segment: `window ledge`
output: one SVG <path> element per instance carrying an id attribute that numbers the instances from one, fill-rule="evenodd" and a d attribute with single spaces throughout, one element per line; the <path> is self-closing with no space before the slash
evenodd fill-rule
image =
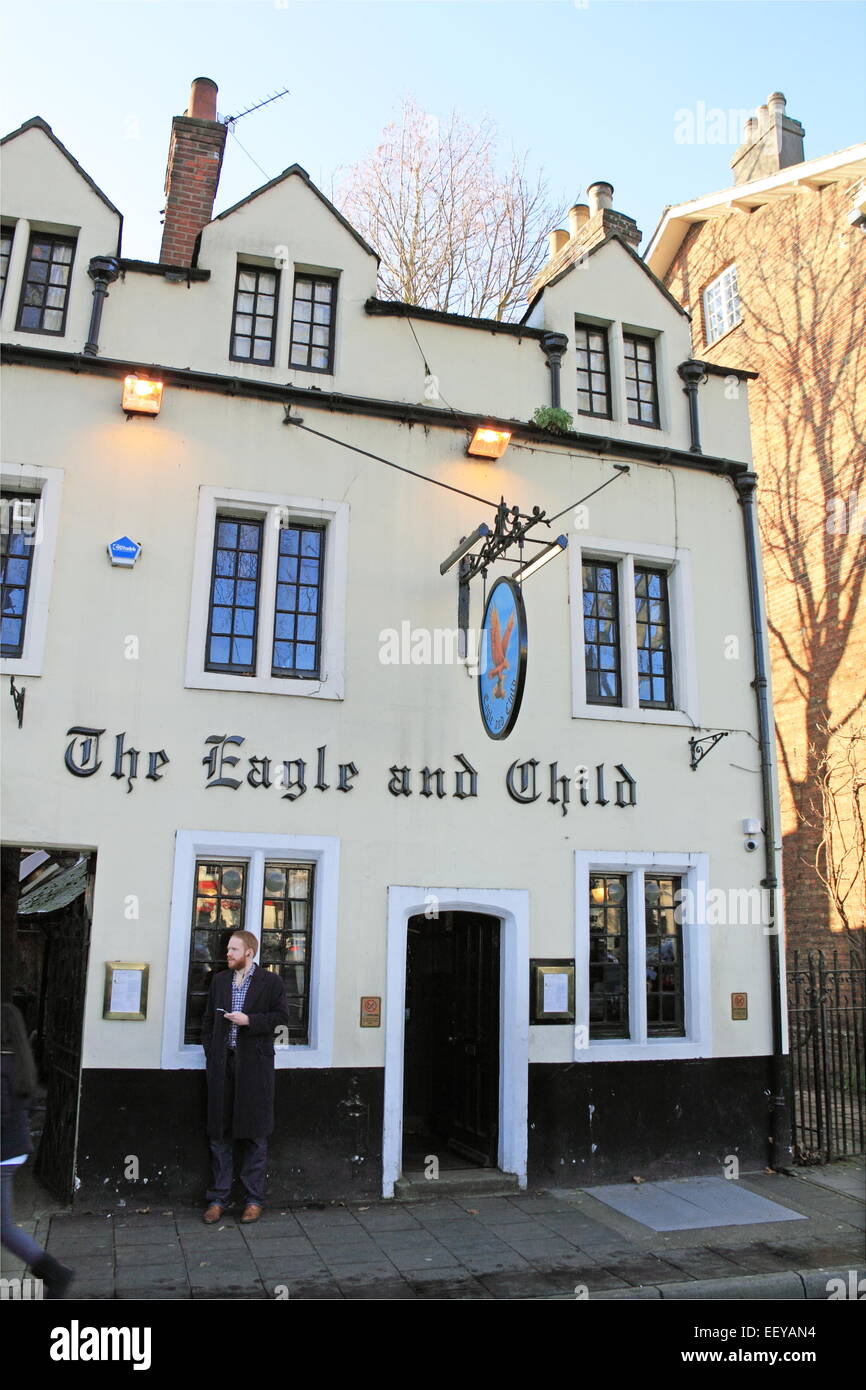
<path id="1" fill-rule="evenodd" d="M 275 1051 L 275 1070 L 286 1070 L 298 1067 L 305 1068 L 328 1067 L 332 1065 L 330 1051 L 323 1048 L 310 1045 L 294 1045 L 285 1047 L 276 1046 Z M 163 1069 L 205 1071 L 206 1061 L 202 1045 L 182 1045 L 173 1055 L 163 1055 Z"/>
<path id="2" fill-rule="evenodd" d="M 218 690 L 247 693 L 256 693 L 343 701 L 344 692 L 333 679 L 305 679 L 279 678 L 264 676 L 248 677 L 212 672 L 194 672 L 187 675 L 184 688 L 191 689 Z"/>
<path id="3" fill-rule="evenodd" d="M 704 350 L 707 351 L 714 348 L 732 334 L 743 325 L 743 320 L 741 317 L 736 323 L 731 325 L 727 330 L 711 341 L 704 339 Z"/>
<path id="4" fill-rule="evenodd" d="M 636 708 L 587 704 L 575 704 L 572 713 L 573 719 L 598 719 L 606 721 L 686 727 L 696 727 L 696 724 L 688 712 L 681 710 L 662 710 L 650 708 Z"/>
<path id="5" fill-rule="evenodd" d="M 574 1049 L 574 1062 L 634 1061 L 691 1059 L 711 1056 L 711 1049 L 708 1045 L 686 1038 L 637 1041 L 608 1041 L 590 1042 L 588 1046 Z"/>

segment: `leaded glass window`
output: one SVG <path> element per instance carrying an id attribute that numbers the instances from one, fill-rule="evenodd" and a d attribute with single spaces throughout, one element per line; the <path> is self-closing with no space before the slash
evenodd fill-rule
<path id="1" fill-rule="evenodd" d="M 589 1022 L 590 1038 L 629 1038 L 627 877 L 621 874 L 590 874 L 589 934 Z"/>
<path id="2" fill-rule="evenodd" d="M 22 655 L 25 637 L 27 612 L 33 567 L 37 511 L 39 504 L 38 496 L 4 492 L 2 500 L 2 533 L 0 537 L 0 564 L 2 568 L 2 640 L 0 644 L 0 656 L 16 659 Z"/>
<path id="3" fill-rule="evenodd" d="M 621 701 L 621 685 L 619 647 L 619 622 L 617 568 L 614 562 L 588 561 L 583 564 L 583 612 L 586 679 L 586 698 L 588 703 L 620 705 Z"/>
<path id="4" fill-rule="evenodd" d="M 309 997 L 314 869 L 313 864 L 298 864 L 266 862 L 264 868 L 264 888 L 260 964 L 282 977 L 286 989 L 290 1043 L 308 1043 Z"/>
<path id="5" fill-rule="evenodd" d="M 230 862 L 198 861 L 196 865 L 184 1038 L 185 1043 L 200 1043 L 203 1018 L 213 975 L 226 967 L 226 949 L 231 935 L 244 929 L 244 921 L 248 866 L 245 862 Z"/>
<path id="6" fill-rule="evenodd" d="M 703 294 L 705 339 L 708 346 L 712 344 L 740 322 L 742 317 L 738 286 L 736 265 L 732 264 L 707 286 Z"/>
<path id="7" fill-rule="evenodd" d="M 333 279 L 299 274 L 295 277 L 293 301 L 289 365 L 318 371 L 331 372 L 333 368 L 335 314 L 337 281 Z"/>
<path id="8" fill-rule="evenodd" d="M 0 305 L 5 295 L 5 291 L 14 232 L 12 227 L 3 226 L 0 230 Z"/>
<path id="9" fill-rule="evenodd" d="M 58 334 L 64 333 L 71 272 L 76 240 L 35 232 L 31 237 L 17 325 L 18 329 Z"/>
<path id="10" fill-rule="evenodd" d="M 646 982 L 647 1002 L 647 1036 L 673 1035 L 685 1035 L 683 972 L 683 941 L 678 909 L 681 899 L 681 878 L 646 874 L 645 879 Z"/>
<path id="11" fill-rule="evenodd" d="M 251 361 L 265 365 L 273 365 L 275 338 L 277 296 L 279 277 L 278 271 L 261 269 L 253 266 L 239 265 L 236 282 L 230 356 L 234 360 Z"/>
<path id="12" fill-rule="evenodd" d="M 629 334 L 623 334 L 625 366 L 627 410 L 629 423 L 659 426 L 659 415 L 654 342 L 650 339 Z"/>
<path id="13" fill-rule="evenodd" d="M 642 707 L 673 708 L 670 614 L 666 571 L 634 567 L 639 702 Z"/>
<path id="14" fill-rule="evenodd" d="M 311 677 L 318 676 L 322 612 L 322 592 L 325 532 L 323 528 L 290 525 L 280 531 L 276 593 L 272 674 Z"/>
<path id="15" fill-rule="evenodd" d="M 578 324 L 576 328 L 576 348 L 578 399 L 579 413 L 611 418 L 610 376 L 607 333 L 605 329 L 592 327 Z"/>
<path id="16" fill-rule="evenodd" d="M 219 515 L 216 520 L 214 551 L 206 652 L 206 670 L 255 675 L 258 605 L 263 522 L 259 519 L 249 519 Z"/>

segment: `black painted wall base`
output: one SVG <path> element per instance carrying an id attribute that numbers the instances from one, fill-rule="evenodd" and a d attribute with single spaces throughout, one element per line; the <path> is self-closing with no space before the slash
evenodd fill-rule
<path id="1" fill-rule="evenodd" d="M 205 1072 L 85 1069 L 82 1073 L 77 1169 L 80 1185 L 74 1197 L 76 1206 L 115 1206 L 119 1198 L 138 1204 L 169 1199 L 202 1204 L 210 1179 L 210 1160 L 205 1128 Z M 381 1149 L 384 1071 L 380 1069 L 301 1069 L 276 1072 L 275 1130 L 268 1145 L 269 1199 L 273 1204 L 342 1198 L 368 1198 L 381 1194 Z"/>
<path id="2" fill-rule="evenodd" d="M 720 1174 L 726 1157 L 736 1156 L 742 1168 L 763 1168 L 768 1163 L 768 1121 L 772 1058 L 739 1058 L 532 1065 L 529 1069 L 529 1185 L 582 1186 L 592 1182 L 680 1176 L 703 1173 Z"/>
<path id="3" fill-rule="evenodd" d="M 721 1172 L 727 1156 L 736 1155 L 743 1169 L 767 1165 L 768 1105 L 771 1083 L 770 1057 L 651 1062 L 534 1064 L 529 1067 L 529 1186 L 573 1187 L 597 1182 Z M 120 1198 L 137 1205 L 167 1200 L 201 1204 L 209 1182 L 210 1166 L 205 1127 L 205 1080 L 203 1072 L 88 1069 L 83 1071 L 77 1168 L 80 1185 L 74 1199 L 77 1207 L 114 1207 Z M 380 1068 L 304 1069 L 276 1072 L 276 1127 L 269 1144 L 270 1201 L 274 1204 L 377 1198 L 381 1192 L 384 1071 Z"/>

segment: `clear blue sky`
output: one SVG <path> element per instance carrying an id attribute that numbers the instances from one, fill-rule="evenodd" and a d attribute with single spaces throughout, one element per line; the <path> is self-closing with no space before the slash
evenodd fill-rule
<path id="1" fill-rule="evenodd" d="M 863 61 L 866 44 L 866 6 L 858 0 L 478 0 L 90 0 L 2 0 L 4 45 L 0 123 L 4 132 L 39 113 L 125 215 L 124 254 L 150 259 L 158 256 L 164 172 L 171 118 L 185 108 L 191 78 L 207 74 L 220 85 L 219 112 L 230 115 L 284 86 L 292 95 L 240 122 L 228 145 L 216 210 L 229 205 L 266 180 L 253 160 L 271 177 L 293 162 L 301 163 L 327 194 L 338 171 L 370 150 L 407 93 L 439 119 L 455 107 L 469 121 L 489 114 L 505 139 L 545 168 L 552 188 L 570 202 L 595 178 L 615 183 L 614 207 L 635 216 L 647 239 L 664 206 L 730 185 L 729 163 L 739 131 L 738 111 L 755 109 L 776 88 L 787 94 L 789 113 L 805 124 L 807 159 L 856 143 L 866 131 Z M 707 117 L 717 107 L 730 115 L 734 142 L 716 143 Z M 694 143 L 676 139 L 679 111 L 693 113 Z"/>

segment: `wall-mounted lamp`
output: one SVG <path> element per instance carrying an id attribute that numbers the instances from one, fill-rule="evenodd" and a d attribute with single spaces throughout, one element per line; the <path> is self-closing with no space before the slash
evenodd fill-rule
<path id="1" fill-rule="evenodd" d="M 567 538 L 561 534 L 555 541 L 545 547 L 530 561 L 521 566 L 512 574 L 511 578 L 522 581 L 534 574 L 544 565 L 564 551 L 568 543 Z"/>
<path id="2" fill-rule="evenodd" d="M 122 408 L 127 415 L 136 414 L 155 416 L 159 414 L 163 390 L 163 382 L 140 375 L 134 374 L 124 377 L 122 400 Z"/>
<path id="3" fill-rule="evenodd" d="M 507 448 L 511 438 L 511 432 L 487 427 L 479 427 L 475 431 L 471 441 L 466 448 L 469 456 L 498 460 L 504 453 Z"/>
<path id="4" fill-rule="evenodd" d="M 440 574 L 444 575 L 449 569 L 471 550 L 478 540 L 488 537 L 491 533 L 491 528 L 483 522 L 470 536 L 465 538 L 446 560 L 440 564 Z"/>

